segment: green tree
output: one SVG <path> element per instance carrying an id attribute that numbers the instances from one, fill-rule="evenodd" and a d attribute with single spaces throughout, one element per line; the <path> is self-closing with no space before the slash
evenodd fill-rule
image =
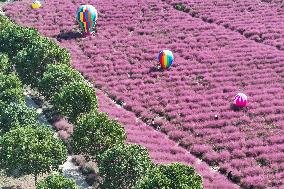
<path id="1" fill-rule="evenodd" d="M 50 172 L 52 170 L 57 170 L 59 165 L 61 165 L 67 158 L 67 150 L 62 141 L 54 137 L 52 130 L 43 126 L 34 127 L 30 126 L 26 126 L 24 127 L 17 127 L 11 130 L 5 134 L 0 139 L 0 166 L 4 171 L 7 175 L 16 176 L 20 176 L 30 174 L 34 175 L 35 183 L 37 183 L 37 176 L 42 173 Z"/>
<path id="2" fill-rule="evenodd" d="M 62 175 L 51 174 L 46 178 L 38 183 L 36 187 L 36 189 L 78 189 L 78 187 L 76 185 L 75 181 L 70 179 L 66 178 Z"/>
<path id="3" fill-rule="evenodd" d="M 8 26 L 13 24 L 9 19 L 7 16 L 0 14 L 0 33 L 1 31 L 2 30 L 8 27 Z"/>
<path id="4" fill-rule="evenodd" d="M 100 155 L 101 155 L 107 150 L 116 145 L 124 143 L 126 138 L 126 134 L 123 127 L 115 120 L 111 120 L 106 113 L 91 112 L 91 113 L 84 115 L 79 119 L 71 138 L 72 138 L 72 145 L 74 153 L 80 154 L 81 153 L 87 156 L 92 156 L 98 160 Z"/>
<path id="5" fill-rule="evenodd" d="M 9 19 L 1 18 L 1 22 L 3 22 L 3 28 L 0 23 L 0 52 L 3 52 L 8 54 L 9 58 L 10 58 L 14 57 L 17 53 L 19 51 L 28 46 L 32 46 L 32 44 L 34 44 L 38 43 L 40 36 L 38 32 L 35 29 L 31 28 L 27 28 L 14 24 L 11 23 Z"/>
<path id="6" fill-rule="evenodd" d="M 37 121 L 38 114 L 36 113 L 35 109 L 27 107 L 24 103 L 21 104 L 17 103 L 13 103 L 7 104 L 1 101 L 0 102 L 0 135 L 1 135 L 7 132 L 14 127 L 24 125 L 36 125 Z"/>
<path id="7" fill-rule="evenodd" d="M 103 178 L 103 180 L 100 184 L 100 189 L 129 189 L 134 186 L 137 181 L 145 174 L 150 170 L 153 165 L 149 156 L 147 149 L 141 146 L 132 144 L 125 144 L 116 146 L 106 151 L 102 156 L 99 166 L 99 171 Z"/>
<path id="8" fill-rule="evenodd" d="M 76 81 L 81 82 L 84 80 L 83 76 L 77 71 L 73 69 L 68 65 L 64 64 L 51 64 L 47 66 L 47 69 L 42 78 L 39 82 L 39 91 L 48 99 L 50 99 L 54 94 L 58 92 L 65 86 L 71 83 Z"/>
<path id="9" fill-rule="evenodd" d="M 70 57 L 69 52 L 65 49 L 59 47 L 56 43 L 45 38 L 39 38 L 36 44 L 31 46 L 27 46 L 18 52 L 13 59 L 17 71 L 20 77 L 24 83 L 32 86 L 33 87 L 38 87 L 38 82 L 42 77 L 47 68 L 47 64 L 65 64 L 70 65 Z"/>
<path id="10" fill-rule="evenodd" d="M 89 113 L 89 112 L 97 110 L 98 105 L 97 104 L 97 99 L 96 94 L 94 88 L 93 88 L 82 82 L 74 82 L 64 87 L 57 93 L 56 93 L 52 99 L 52 102 L 55 108 L 63 115 L 67 117 L 71 121 L 69 122 L 75 123 L 78 117 L 82 114 Z"/>
<path id="11" fill-rule="evenodd" d="M 11 62 L 10 62 L 7 54 L 1 53 L 0 54 L 0 72 L 3 72 L 5 74 L 11 73 L 13 70 L 13 66 Z"/>
<path id="12" fill-rule="evenodd" d="M 166 165 L 158 165 L 142 178 L 140 179 L 133 189 L 187 189 L 201 189 L 203 188 L 202 183 L 202 177 L 196 173 L 194 168 L 180 163 L 172 163 L 174 164 Z"/>
<path id="13" fill-rule="evenodd" d="M 21 82 L 15 73 L 7 74 L 1 73 L 0 71 L 0 100 L 7 103 L 14 102 L 18 102 L 22 103 L 24 102 L 23 87 Z"/>

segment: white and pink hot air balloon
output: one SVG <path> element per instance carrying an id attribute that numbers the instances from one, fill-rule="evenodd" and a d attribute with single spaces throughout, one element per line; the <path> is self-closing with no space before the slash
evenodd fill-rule
<path id="1" fill-rule="evenodd" d="M 239 93 L 235 96 L 234 101 L 234 105 L 238 107 L 243 107 L 247 106 L 248 102 L 247 96 L 243 93 Z"/>

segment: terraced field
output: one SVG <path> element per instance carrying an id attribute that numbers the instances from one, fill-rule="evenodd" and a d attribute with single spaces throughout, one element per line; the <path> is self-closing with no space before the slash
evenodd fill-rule
<path id="1" fill-rule="evenodd" d="M 72 65 L 94 84 L 98 91 L 101 109 L 120 121 L 125 127 L 128 134 L 128 141 L 141 144 L 148 148 L 153 159 L 159 163 L 178 161 L 193 165 L 204 178 L 205 188 L 284 188 L 284 95 L 283 90 L 284 32 L 283 9 L 278 1 L 264 2 L 255 0 L 251 1 L 211 1 L 193 0 L 171 1 L 151 0 L 123 1 L 119 0 L 90 2 L 98 9 L 97 33 L 93 36 L 82 39 L 77 32 L 79 28 L 75 21 L 74 14 L 79 6 L 86 1 L 64 1 L 54 0 L 46 1 L 42 9 L 30 11 L 30 1 L 16 1 L 4 7 L 5 14 L 20 24 L 38 29 L 43 35 L 53 38 L 62 46 L 70 50 L 72 58 Z M 171 69 L 162 71 L 155 68 L 157 52 L 162 49 L 171 49 L 174 53 L 175 61 Z M 235 94 L 240 91 L 248 95 L 250 106 L 241 110 L 232 109 L 231 104 Z M 187 8 L 177 9 L 176 2 Z"/>

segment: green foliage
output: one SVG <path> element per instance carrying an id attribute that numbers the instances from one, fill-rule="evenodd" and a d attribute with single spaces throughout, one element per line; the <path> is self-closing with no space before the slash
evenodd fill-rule
<path id="1" fill-rule="evenodd" d="M 14 103 L 7 104 L 3 102 L 0 101 L 0 135 L 1 135 L 7 132 L 14 127 L 22 125 L 35 125 L 37 122 L 37 117 L 38 115 L 34 109 L 27 107 L 23 102 L 22 104 Z"/>
<path id="2" fill-rule="evenodd" d="M 3 72 L 5 74 L 11 73 L 13 70 L 13 66 L 11 62 L 10 62 L 7 54 L 0 53 L 0 72 Z"/>
<path id="3" fill-rule="evenodd" d="M 19 51 L 28 46 L 31 46 L 37 42 L 39 38 L 39 34 L 35 29 L 22 27 L 15 24 L 8 24 L 11 23 L 7 20 L 9 19 L 2 18 L 4 19 L 1 18 L 6 25 L 6 27 L 1 28 L 0 31 L 0 52 L 3 52 L 8 54 L 10 58 L 14 57 L 17 53 Z"/>
<path id="4" fill-rule="evenodd" d="M 80 154 L 81 153 L 85 155 L 93 156 L 94 158 L 99 159 L 99 156 L 107 150 L 114 146 L 119 144 L 123 144 L 126 138 L 126 134 L 123 127 L 115 120 L 111 120 L 106 113 L 101 113 L 91 112 L 91 113 L 84 115 L 79 119 L 74 131 L 72 135 L 72 144 L 74 153 Z"/>
<path id="5" fill-rule="evenodd" d="M 7 103 L 14 102 L 24 102 L 24 98 L 23 91 L 22 87 L 23 87 L 21 82 L 15 73 L 7 74 L 1 73 L 0 71 L 0 92 L 1 90 L 0 96 L 0 100 Z"/>
<path id="6" fill-rule="evenodd" d="M 65 64 L 70 65 L 70 56 L 67 50 L 61 48 L 54 42 L 46 38 L 40 38 L 37 43 L 32 46 L 28 46 L 17 53 L 13 60 L 15 64 L 16 69 L 20 77 L 24 83 L 32 86 L 33 87 L 37 87 L 39 81 L 42 77 L 47 68 L 47 64 Z"/>
<path id="7" fill-rule="evenodd" d="M 78 187 L 76 185 L 75 181 L 72 180 L 64 177 L 63 175 L 57 175 L 54 174 L 50 175 L 42 181 L 41 181 L 37 184 L 36 189 L 78 189 Z"/>
<path id="8" fill-rule="evenodd" d="M 150 159 L 148 152 L 145 148 L 138 145 L 130 144 L 128 145 L 124 144 L 122 145 L 116 146 L 106 151 L 102 156 L 101 161 L 99 165 L 99 173 L 103 176 L 103 180 L 100 184 L 100 189 L 128 189 L 132 188 L 139 179 L 150 170 L 153 165 Z"/>
<path id="9" fill-rule="evenodd" d="M 52 130 L 44 126 L 40 125 L 36 127 L 29 126 L 21 127 L 17 127 L 4 134 L 2 138 L 0 138 L 0 166 L 4 171 L 8 175 L 16 176 L 20 176 L 30 174 L 34 175 L 36 179 L 38 174 L 43 173 L 49 172 L 52 170 L 57 170 L 59 165 L 61 165 L 67 158 L 67 150 L 62 141 L 54 137 Z"/>
<path id="10" fill-rule="evenodd" d="M 0 51 L 8 54 L 9 58 L 13 58 L 13 61 L 20 76 L 24 83 L 33 85 L 31 87 L 36 87 L 38 81 L 41 77 L 46 68 L 47 64 L 60 63 L 70 65 L 70 55 L 67 49 L 60 48 L 55 42 L 48 39 L 49 38 L 41 37 L 36 30 L 31 28 L 27 28 L 14 24 L 4 17 L 0 16 L 0 20 L 6 27 L 0 27 Z"/>
<path id="11" fill-rule="evenodd" d="M 174 164 L 166 165 L 158 165 L 153 169 L 146 174 L 142 179 L 140 179 L 133 189 L 187 189 L 201 189 L 203 188 L 202 183 L 202 179 L 200 175 L 196 174 L 194 168 L 185 165 L 180 163 L 172 163 Z"/>
<path id="12" fill-rule="evenodd" d="M 0 31 L 4 29 L 10 25 L 13 25 L 13 22 L 9 20 L 9 18 L 8 17 L 1 14 L 0 15 Z"/>
<path id="13" fill-rule="evenodd" d="M 9 21 L 8 17 L 4 15 L 0 14 L 0 23 L 3 24 Z M 2 26 L 1 24 L 0 26 Z"/>
<path id="14" fill-rule="evenodd" d="M 62 87 L 76 81 L 83 81 L 84 79 L 82 75 L 77 71 L 73 69 L 69 66 L 64 64 L 51 64 L 47 66 L 47 69 L 42 78 L 39 82 L 39 91 L 48 99 L 50 99 L 55 93 L 59 92 Z"/>
<path id="15" fill-rule="evenodd" d="M 180 11 L 184 11 L 186 8 L 186 6 L 182 3 L 176 3 L 174 6 L 174 8 Z"/>
<path id="16" fill-rule="evenodd" d="M 95 91 L 93 88 L 82 82 L 74 82 L 70 84 L 65 86 L 52 98 L 52 102 L 55 108 L 63 115 L 67 117 L 68 117 L 70 122 L 75 123 L 78 117 L 81 114 L 89 113 L 91 111 L 95 111 L 98 107 L 97 103 L 97 99 Z"/>

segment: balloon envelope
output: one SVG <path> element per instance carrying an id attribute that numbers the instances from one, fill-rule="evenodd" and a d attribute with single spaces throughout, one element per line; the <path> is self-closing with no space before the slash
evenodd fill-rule
<path id="1" fill-rule="evenodd" d="M 77 22 L 78 20 L 79 24 L 85 33 L 89 33 L 93 31 L 96 23 L 97 17 L 97 10 L 91 5 L 82 5 L 78 10 L 76 16 Z"/>
<path id="2" fill-rule="evenodd" d="M 35 1 L 33 1 L 32 6 L 33 9 L 37 9 L 41 7 L 41 2 L 37 0 Z"/>
<path id="3" fill-rule="evenodd" d="M 247 96 L 243 93 L 239 93 L 235 96 L 234 101 L 234 105 L 238 107 L 243 107 L 247 106 L 248 100 Z"/>
<path id="4" fill-rule="evenodd" d="M 160 51 L 158 56 L 158 60 L 161 66 L 161 67 L 165 69 L 170 67 L 172 65 L 174 58 L 172 52 L 169 50 L 164 50 Z"/>

